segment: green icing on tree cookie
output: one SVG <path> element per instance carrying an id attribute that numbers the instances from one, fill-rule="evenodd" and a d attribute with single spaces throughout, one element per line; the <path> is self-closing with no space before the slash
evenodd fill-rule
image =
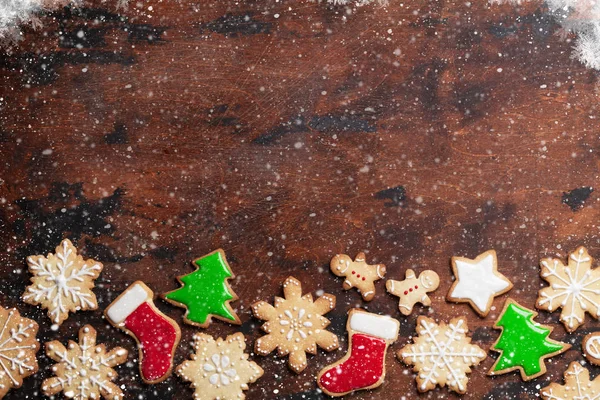
<path id="1" fill-rule="evenodd" d="M 504 310 L 495 324 L 495 328 L 502 328 L 502 333 L 491 349 L 501 353 L 497 361 L 489 372 L 490 375 L 501 374 L 518 369 L 523 380 L 529 380 L 544 374 L 546 370 L 544 359 L 561 353 L 569 349 L 570 345 L 547 338 L 553 330 L 532 320 L 538 314 L 508 299 Z"/>
<path id="2" fill-rule="evenodd" d="M 183 286 L 176 290 L 163 294 L 164 299 L 178 306 L 188 308 L 184 319 L 187 323 L 205 328 L 211 323 L 211 316 L 235 324 L 240 324 L 240 320 L 229 304 L 229 302 L 238 298 L 229 285 L 227 280 L 234 277 L 225 257 L 223 250 L 219 249 L 203 257 L 196 259 L 192 264 L 198 268 L 195 272 L 177 278 Z"/>

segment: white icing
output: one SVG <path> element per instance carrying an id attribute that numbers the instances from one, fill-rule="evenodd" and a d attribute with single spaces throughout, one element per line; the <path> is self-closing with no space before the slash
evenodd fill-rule
<path id="1" fill-rule="evenodd" d="M 585 252 L 585 248 L 580 248 L 577 254 L 575 252 L 571 253 L 569 257 L 574 263 L 569 262 L 569 266 L 562 266 L 556 258 L 550 266 L 546 261 L 542 261 L 542 265 L 546 270 L 542 272 L 542 276 L 548 281 L 554 281 L 551 286 L 555 294 L 551 295 L 541 291 L 541 298 L 537 300 L 540 306 L 547 305 L 549 311 L 553 311 L 558 307 L 564 307 L 571 298 L 570 312 L 563 311 L 560 318 L 572 329 L 577 325 L 583 323 L 583 318 L 576 314 L 581 310 L 587 311 L 593 314 L 597 318 L 600 311 L 600 304 L 590 296 L 600 294 L 600 278 L 592 275 L 590 268 L 581 268 L 581 263 L 588 263 L 592 260 Z M 559 264 L 563 269 L 559 271 Z M 592 311 L 590 308 L 596 308 Z M 553 300 L 557 300 L 556 304 Z"/>
<path id="2" fill-rule="evenodd" d="M 287 332 L 285 336 L 287 340 L 291 340 L 294 338 L 294 334 L 297 334 L 302 339 L 307 339 L 307 330 L 303 328 L 309 328 L 313 326 L 312 322 L 305 319 L 304 317 L 309 318 L 311 317 L 306 315 L 306 309 L 299 309 L 296 316 L 289 310 L 285 310 L 284 312 L 286 319 L 282 316 L 280 316 L 279 323 L 282 326 L 286 328 L 286 329 L 281 329 L 281 333 L 285 333 L 288 328 Z M 299 338 L 296 338 L 296 341 L 299 341 Z"/>
<path id="3" fill-rule="evenodd" d="M 411 351 L 401 351 L 402 357 L 413 364 L 418 363 L 427 363 L 426 367 L 422 368 L 419 374 L 421 381 L 421 390 L 425 390 L 430 384 L 436 385 L 441 377 L 445 377 L 447 384 L 451 387 L 456 387 L 462 392 L 466 389 L 462 382 L 466 377 L 466 372 L 470 371 L 469 365 L 477 363 L 487 355 L 478 347 L 464 342 L 465 335 L 467 330 L 460 326 L 464 323 L 464 319 L 459 319 L 456 325 L 438 326 L 434 323 L 430 323 L 423 318 L 420 323 L 423 330 L 419 332 L 419 337 L 415 340 L 415 344 L 407 346 Z"/>
<path id="4" fill-rule="evenodd" d="M 148 300 L 148 293 L 140 284 L 136 283 L 128 288 L 123 294 L 106 309 L 106 316 L 112 323 L 117 324 L 121 323 L 142 304 Z"/>
<path id="5" fill-rule="evenodd" d="M 351 313 L 349 317 L 350 327 L 353 330 L 373 336 L 388 340 L 397 340 L 399 329 L 399 323 L 396 319 L 386 316 L 379 315 L 366 312 L 355 311 Z"/>
<path id="6" fill-rule="evenodd" d="M 589 399 L 593 400 L 598 399 L 598 395 L 595 391 L 595 386 L 590 383 L 584 384 L 586 378 L 580 378 L 580 375 L 586 370 L 578 363 L 574 363 L 573 368 L 569 367 L 565 373 L 565 379 L 569 376 L 573 376 L 576 378 L 568 380 L 576 385 L 575 386 L 567 389 L 571 389 L 573 397 L 569 396 L 568 399 L 581 400 L 585 400 Z M 563 400 L 563 397 L 558 397 L 553 393 L 553 389 L 551 386 L 547 386 L 542 392 L 543 396 L 550 400 Z M 587 380 L 589 383 L 589 375 Z"/>
<path id="7" fill-rule="evenodd" d="M 38 303 L 48 298 L 51 302 L 48 308 L 50 317 L 54 323 L 59 323 L 61 315 L 69 311 L 63 302 L 74 302 L 75 307 L 86 309 L 96 307 L 91 294 L 81 290 L 79 284 L 91 278 L 96 277 L 96 272 L 102 268 L 99 264 L 88 265 L 84 264 L 78 269 L 74 268 L 73 261 L 69 259 L 73 252 L 67 240 L 62 240 L 60 250 L 55 253 L 57 260 L 55 268 L 51 265 L 45 257 L 41 256 L 37 258 L 28 257 L 29 270 L 37 277 L 44 277 L 44 284 L 30 285 L 23 296 L 23 300 L 32 300 Z"/>
<path id="8" fill-rule="evenodd" d="M 17 329 L 6 330 L 15 311 L 10 310 L 0 333 L 0 366 L 2 375 L 6 374 L 9 378 L 14 386 L 21 386 L 14 374 L 18 371 L 18 375 L 22 375 L 27 371 L 32 371 L 35 367 L 28 363 L 28 358 L 32 353 L 23 351 L 27 349 L 34 349 L 36 345 L 19 345 L 24 339 L 30 336 L 29 331 L 33 328 L 32 324 L 25 325 L 21 324 L 17 324 Z M 11 355 L 14 350 L 19 350 L 16 355 Z"/>
<path id="9" fill-rule="evenodd" d="M 600 359 L 600 336 L 594 334 L 591 338 L 586 341 L 585 350 L 587 354 L 591 357 L 595 358 Z"/>
<path id="10" fill-rule="evenodd" d="M 503 291 L 509 286 L 509 282 L 501 278 L 494 269 L 495 261 L 495 256 L 490 254 L 477 263 L 471 263 L 458 260 L 455 261 L 458 282 L 449 296 L 454 298 L 470 300 L 477 309 L 482 313 L 487 311 L 488 304 L 493 297 L 498 293 Z"/>
<path id="11" fill-rule="evenodd" d="M 203 366 L 204 371 L 209 372 L 214 372 L 209 378 L 209 382 L 213 385 L 220 387 L 221 385 L 225 386 L 229 385 L 231 381 L 239 379 L 237 372 L 232 366 L 230 358 L 226 355 L 218 354 L 213 354 L 210 358 Z"/>

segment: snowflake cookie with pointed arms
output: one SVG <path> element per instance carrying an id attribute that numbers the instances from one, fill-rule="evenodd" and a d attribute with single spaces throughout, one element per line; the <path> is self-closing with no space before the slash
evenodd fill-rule
<path id="1" fill-rule="evenodd" d="M 11 388 L 17 388 L 22 385 L 23 379 L 37 372 L 38 368 L 36 357 L 39 346 L 36 336 L 38 329 L 38 325 L 35 321 L 20 316 L 19 312 L 15 309 L 8 310 L 0 306 L 0 399 L 4 397 Z"/>
<path id="2" fill-rule="evenodd" d="M 248 361 L 248 355 L 244 351 L 246 347 L 244 335 L 238 332 L 223 339 L 219 337 L 216 341 L 211 335 L 197 333 L 194 337 L 194 345 L 195 353 L 191 355 L 191 360 L 184 361 L 176 370 L 177 374 L 186 381 L 191 382 L 191 386 L 195 389 L 194 396 L 195 400 L 241 400 L 245 398 L 244 390 L 248 390 L 248 383 L 253 383 L 264 374 L 264 370 L 253 361 Z"/>
<path id="3" fill-rule="evenodd" d="M 103 268 L 102 264 L 92 259 L 84 260 L 73 245 L 70 240 L 65 239 L 56 247 L 55 254 L 49 253 L 47 257 L 40 255 L 27 257 L 28 270 L 34 275 L 30 278 L 32 284 L 28 286 L 22 296 L 23 301 L 32 305 L 39 305 L 48 310 L 48 315 L 54 323 L 59 325 L 68 318 L 68 313 L 80 310 L 94 310 L 98 308 L 97 300 L 91 289 L 94 287 L 94 281 L 99 275 Z"/>
<path id="4" fill-rule="evenodd" d="M 466 393 L 468 379 L 466 374 L 471 372 L 471 366 L 476 366 L 488 356 L 479 346 L 471 344 L 471 338 L 466 335 L 468 329 L 466 318 L 462 317 L 452 319 L 449 324 L 441 323 L 437 325 L 432 318 L 421 316 L 417 320 L 417 336 L 413 338 L 414 344 L 409 344 L 400 350 L 397 355 L 406 365 L 414 365 L 413 369 L 417 374 L 416 381 L 419 392 L 425 392 L 433 389 L 438 385 L 442 387 L 446 385 L 452 390 L 460 394 Z"/>
<path id="5" fill-rule="evenodd" d="M 547 400 L 596 400 L 600 398 L 600 377 L 590 381 L 589 371 L 577 362 L 571 362 L 564 374 L 565 385 L 560 385 L 557 383 L 552 383 L 548 386 L 542 389 L 540 393 L 542 399 Z"/>
<path id="6" fill-rule="evenodd" d="M 292 277 L 288 277 L 283 285 L 284 298 L 275 297 L 274 307 L 263 301 L 253 304 L 252 309 L 255 317 L 267 321 L 261 329 L 269 334 L 258 339 L 255 343 L 255 351 L 261 355 L 267 355 L 277 348 L 279 356 L 289 355 L 288 365 L 296 373 L 302 372 L 307 366 L 306 352 L 316 355 L 317 345 L 327 351 L 338 349 L 339 345 L 337 336 L 325 329 L 331 322 L 323 316 L 335 307 L 335 296 L 326 293 L 313 302 L 313 296 L 309 293 L 302 297 L 302 289 L 300 281 Z"/>
<path id="7" fill-rule="evenodd" d="M 560 319 L 568 332 L 573 333 L 584 321 L 586 311 L 598 320 L 600 311 L 600 268 L 592 269 L 592 260 L 585 247 L 581 246 L 569 255 L 568 263 L 566 267 L 560 259 L 546 258 L 541 260 L 541 277 L 551 285 L 539 291 L 536 307 L 551 312 L 562 307 Z"/>
<path id="8" fill-rule="evenodd" d="M 123 394 L 120 388 L 112 382 L 117 376 L 113 367 L 124 363 L 127 359 L 128 353 L 125 349 L 117 347 L 108 352 L 104 344 L 96 344 L 96 331 L 91 325 L 86 325 L 79 330 L 79 344 L 70 340 L 66 349 L 59 341 L 46 342 L 46 354 L 57 363 L 52 367 L 55 377 L 46 379 L 42 384 L 42 392 L 49 397 L 62 391 L 66 397 L 76 400 L 99 399 L 101 395 L 105 400 L 119 400 L 123 398 Z"/>

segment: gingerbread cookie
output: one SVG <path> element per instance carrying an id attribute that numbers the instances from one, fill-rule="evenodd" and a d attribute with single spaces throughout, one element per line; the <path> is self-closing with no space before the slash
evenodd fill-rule
<path id="1" fill-rule="evenodd" d="M 594 400 L 600 398 L 600 376 L 590 382 L 589 371 L 577 362 L 571 362 L 564 374 L 565 385 L 560 385 L 556 383 L 552 383 L 541 390 L 540 395 L 543 400 Z"/>
<path id="2" fill-rule="evenodd" d="M 408 269 L 405 274 L 405 280 L 401 281 L 391 280 L 386 281 L 386 288 L 389 294 L 399 297 L 399 310 L 404 315 L 410 315 L 416 303 L 421 303 L 426 306 L 431 306 L 431 300 L 427 294 L 437 289 L 440 282 L 438 274 L 431 270 L 425 270 L 417 277 L 412 269 Z"/>
<path id="3" fill-rule="evenodd" d="M 303 371 L 307 365 L 306 353 L 316 354 L 317 345 L 327 351 L 332 351 L 339 347 L 338 338 L 326 329 L 330 322 L 324 315 L 335 307 L 335 296 L 326 293 L 313 302 L 313 298 L 311 294 L 302 295 L 302 289 L 300 281 L 292 277 L 288 277 L 283 285 L 284 298 L 275 297 L 274 307 L 263 301 L 256 302 L 251 306 L 255 317 L 267 321 L 261 328 L 268 334 L 260 338 L 255 343 L 255 351 L 261 355 L 267 355 L 277 348 L 279 357 L 289 355 L 288 365 L 294 372 L 299 373 Z"/>
<path id="4" fill-rule="evenodd" d="M 246 347 L 245 338 L 241 332 L 228 336 L 224 341 L 221 337 L 216 340 L 210 335 L 198 333 L 194 337 L 194 348 L 195 352 L 192 356 L 192 360 L 185 361 L 177 367 L 176 373 L 184 380 L 191 382 L 191 386 L 195 389 L 194 396 L 195 400 L 238 399 L 246 398 L 243 391 L 248 389 L 248 384 L 254 382 L 263 375 L 264 371 L 254 361 L 248 361 L 248 355 L 244 351 Z"/>
<path id="5" fill-rule="evenodd" d="M 114 326 L 125 332 L 134 338 L 138 344 L 140 371 L 142 379 L 149 384 L 161 382 L 170 375 L 173 367 L 173 360 L 175 351 L 180 340 L 181 333 L 178 324 L 159 310 L 154 304 L 153 300 L 154 294 L 142 281 L 135 281 L 105 309 L 104 314 L 108 321 Z"/>
<path id="6" fill-rule="evenodd" d="M 317 377 L 317 382 L 319 386 L 326 394 L 336 397 L 360 390 L 372 389 L 381 385 L 385 377 L 385 359 L 388 346 L 397 340 L 399 329 L 399 321 L 390 317 L 371 313 L 358 309 L 354 309 L 349 312 L 347 326 L 349 341 L 349 350 L 343 358 L 321 370 Z"/>
<path id="7" fill-rule="evenodd" d="M 36 338 L 38 330 L 38 325 L 35 321 L 21 316 L 16 309 L 6 309 L 0 306 L 0 395 L 0 399 L 4 398 L 8 391 L 12 389 L 21 387 L 24 379 L 38 371 L 38 366 L 36 354 L 39 349 L 39 343 Z"/>
<path id="8" fill-rule="evenodd" d="M 27 257 L 28 271 L 34 275 L 30 279 L 32 284 L 28 286 L 22 296 L 23 301 L 32 305 L 38 305 L 48 310 L 48 315 L 54 324 L 59 325 L 68 318 L 68 313 L 80 310 L 94 310 L 98 308 L 97 300 L 91 289 L 94 288 L 94 281 L 99 275 L 103 268 L 102 264 L 92 259 L 84 260 L 73 245 L 70 240 L 66 239 L 55 249 L 55 254 L 49 253 L 47 257 L 40 255 Z"/>
<path id="9" fill-rule="evenodd" d="M 536 304 L 536 308 L 552 312 L 561 307 L 560 319 L 568 332 L 573 333 L 584 321 L 586 312 L 598 320 L 600 311 L 600 268 L 592 269 L 592 260 L 585 247 L 580 247 L 570 254 L 567 267 L 560 259 L 546 258 L 541 260 L 541 277 L 551 285 L 540 290 Z"/>
<path id="10" fill-rule="evenodd" d="M 507 299 L 504 308 L 494 327 L 501 330 L 500 336 L 490 349 L 499 352 L 500 355 L 488 373 L 488 375 L 495 375 L 504 374 L 516 370 L 520 372 L 522 380 L 527 381 L 543 375 L 546 371 L 544 359 L 563 353 L 572 346 L 549 338 L 553 328 L 542 325 L 533 321 L 537 313 L 518 304 L 513 299 Z"/>
<path id="11" fill-rule="evenodd" d="M 582 346 L 584 355 L 588 361 L 595 365 L 600 365 L 600 332 L 594 332 L 585 336 L 582 342 Z"/>
<path id="12" fill-rule="evenodd" d="M 471 373 L 471 367 L 479 364 L 487 355 L 479 346 L 471 344 L 471 338 L 467 336 L 468 329 L 466 317 L 453 318 L 448 324 L 443 323 L 437 324 L 433 319 L 420 315 L 417 320 L 417 330 L 418 336 L 413 337 L 414 344 L 409 344 L 400 350 L 397 355 L 405 364 L 414 366 L 413 370 L 418 373 L 416 379 L 418 392 L 425 392 L 433 389 L 438 385 L 442 387 L 446 385 L 450 389 L 460 394 L 466 393 L 468 380 L 467 373 Z"/>
<path id="13" fill-rule="evenodd" d="M 477 256 L 474 260 L 463 257 L 452 257 L 451 262 L 454 275 L 456 279 L 450 289 L 447 296 L 447 301 L 458 302 L 468 302 L 481 318 L 487 316 L 491 308 L 494 298 L 507 292 L 514 286 L 505 276 L 498 272 L 497 259 L 495 250 L 489 250 Z"/>
<path id="14" fill-rule="evenodd" d="M 184 319 L 186 323 L 200 327 L 206 328 L 210 325 L 212 317 L 234 324 L 240 325 L 241 321 L 229 303 L 239 299 L 229 285 L 228 280 L 235 277 L 221 248 L 211 253 L 195 260 L 192 264 L 197 268 L 195 272 L 177 278 L 183 287 L 167 293 L 162 296 L 165 300 L 177 306 L 187 308 Z"/>
<path id="15" fill-rule="evenodd" d="M 349 256 L 343 254 L 337 255 L 330 261 L 330 270 L 337 276 L 345 277 L 343 285 L 344 290 L 348 290 L 353 287 L 357 288 L 365 301 L 370 301 L 374 297 L 375 291 L 374 282 L 384 277 L 386 272 L 386 268 L 384 264 L 370 265 L 366 263 L 365 254 L 361 252 L 356 257 L 353 262 Z"/>
<path id="16" fill-rule="evenodd" d="M 64 393 L 65 397 L 79 400 L 98 399 L 102 396 L 105 400 L 118 400 L 123 398 L 123 391 L 113 382 L 118 375 L 112 367 L 125 363 L 128 353 L 125 349 L 117 347 L 107 352 L 105 345 L 96 343 L 96 331 L 91 325 L 86 325 L 79 330 L 79 344 L 70 340 L 67 348 L 58 341 L 46 342 L 46 354 L 57 363 L 52 367 L 55 377 L 44 380 L 42 384 L 42 391 L 47 396 L 52 396 L 60 392 Z"/>

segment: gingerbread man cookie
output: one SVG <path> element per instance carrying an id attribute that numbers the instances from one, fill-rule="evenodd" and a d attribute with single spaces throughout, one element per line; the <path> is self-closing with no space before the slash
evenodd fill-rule
<path id="1" fill-rule="evenodd" d="M 374 282 L 384 277 L 386 272 L 386 268 L 384 264 L 380 264 L 370 265 L 366 263 L 365 253 L 361 252 L 356 257 L 354 261 L 347 255 L 343 254 L 336 255 L 330 262 L 330 270 L 337 276 L 341 276 L 346 278 L 343 284 L 344 290 L 348 290 L 355 286 L 358 289 L 365 301 L 370 301 L 374 297 L 375 291 Z"/>
<path id="2" fill-rule="evenodd" d="M 386 288 L 389 293 L 400 298 L 399 303 L 399 310 L 404 315 L 410 315 L 412 311 L 413 307 L 416 303 L 421 303 L 426 306 L 431 306 L 431 300 L 427 294 L 437 289 L 440 282 L 438 274 L 431 270 L 424 270 L 417 278 L 413 269 L 408 269 L 405 274 L 405 280 L 401 281 L 389 280 L 386 283 Z"/>

